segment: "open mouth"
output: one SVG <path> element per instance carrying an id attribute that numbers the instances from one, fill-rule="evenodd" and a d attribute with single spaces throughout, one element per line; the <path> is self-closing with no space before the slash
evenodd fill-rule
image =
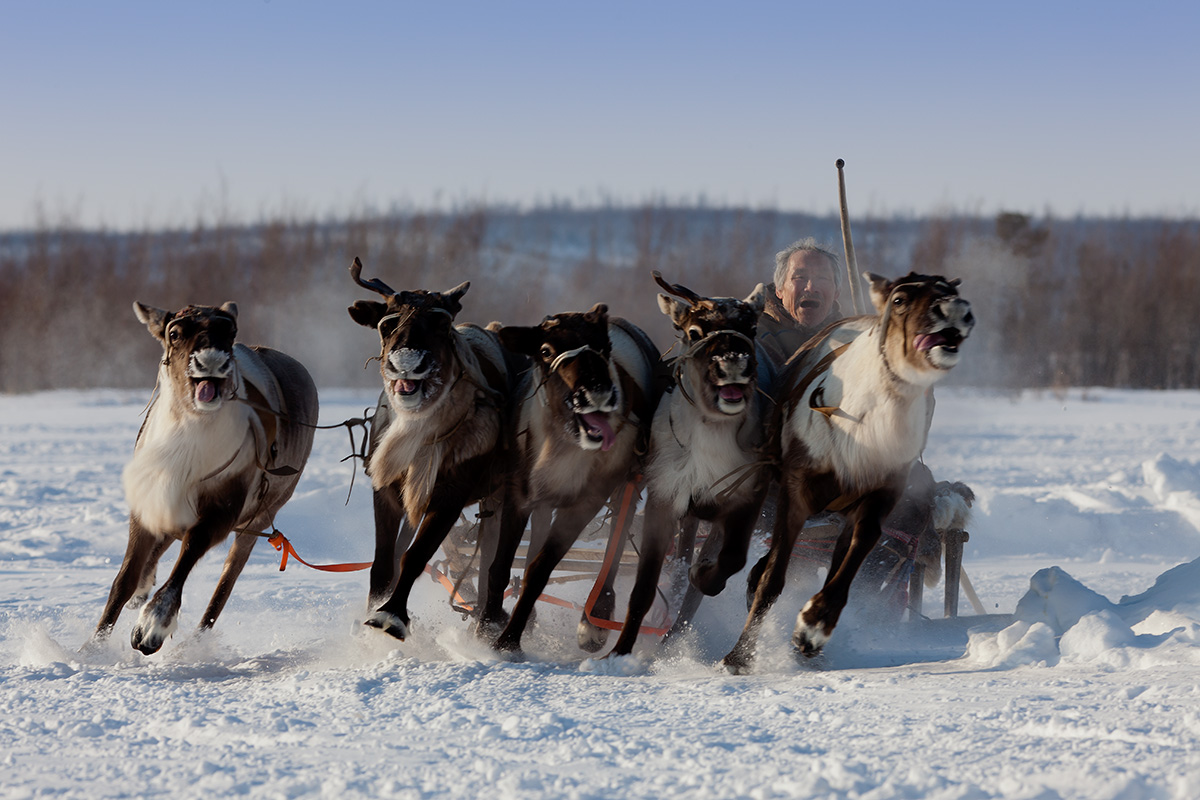
<path id="1" fill-rule="evenodd" d="M 937 348 L 948 353 L 957 353 L 964 336 L 955 328 L 947 328 L 937 331 L 919 334 L 914 337 L 913 348 L 919 352 L 928 352 Z"/>
<path id="2" fill-rule="evenodd" d="M 225 383 L 225 379 L 212 377 L 205 377 L 201 378 L 192 378 L 193 396 L 195 403 L 202 406 L 214 403 L 221 397 Z"/>
<path id="3" fill-rule="evenodd" d="M 727 384 L 717 387 L 717 398 L 720 406 L 740 406 L 747 398 L 747 386 L 744 384 Z"/>
<path id="4" fill-rule="evenodd" d="M 396 395 L 402 397 L 410 397 L 419 394 L 422 386 L 423 381 L 419 380 L 397 379 L 391 382 L 391 391 Z"/>
<path id="5" fill-rule="evenodd" d="M 819 299 L 807 298 L 801 300 L 799 304 L 800 308 L 808 310 L 812 309 L 820 308 L 821 302 Z"/>
<path id="6" fill-rule="evenodd" d="M 603 412 L 590 412 L 575 415 L 577 423 L 581 432 L 587 440 L 593 444 L 599 444 L 601 450 L 606 451 L 611 448 L 615 440 L 615 435 L 608 419 L 608 414 Z"/>

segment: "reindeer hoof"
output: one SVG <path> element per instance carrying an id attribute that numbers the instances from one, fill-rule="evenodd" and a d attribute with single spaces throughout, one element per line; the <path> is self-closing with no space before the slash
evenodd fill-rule
<path id="1" fill-rule="evenodd" d="M 818 655 L 831 637 L 832 629 L 827 629 L 821 624 L 812 625 L 805 623 L 801 618 L 797 623 L 792 636 L 792 642 L 797 651 L 806 657 L 813 657 Z"/>
<path id="2" fill-rule="evenodd" d="M 177 626 L 177 619 L 173 616 L 165 622 L 160 615 L 152 612 L 150 606 L 144 606 L 141 614 L 131 633 L 131 646 L 146 655 L 151 655 L 157 652 L 168 638 L 173 634 Z"/>
<path id="3" fill-rule="evenodd" d="M 140 623 L 134 627 L 131 636 L 131 646 L 145 655 L 151 655 L 158 652 L 166 638 L 154 632 L 144 629 Z"/>
<path id="4" fill-rule="evenodd" d="M 833 614 L 833 620 L 829 621 L 829 613 L 822 598 L 818 595 L 811 599 L 798 614 L 792 637 L 793 646 L 802 654 L 808 657 L 818 655 L 831 637 L 836 623 L 837 615 Z"/>
<path id="5" fill-rule="evenodd" d="M 727 577 L 720 575 L 717 563 L 695 563 L 689 570 L 689 579 L 691 584 L 706 596 L 715 596 L 724 590 L 727 581 Z"/>
<path id="6" fill-rule="evenodd" d="M 519 643 L 507 640 L 502 637 L 493 644 L 493 648 L 501 658 L 505 661 L 513 663 L 522 663 L 526 661 L 526 656 Z"/>
<path id="7" fill-rule="evenodd" d="M 409 631 L 407 623 L 397 616 L 388 612 L 376 611 L 364 621 L 364 625 L 379 629 L 402 642 L 408 637 Z"/>
<path id="8" fill-rule="evenodd" d="M 743 675 L 750 674 L 752 665 L 751 659 L 745 655 L 734 651 L 725 656 L 722 662 L 723 668 L 732 675 Z"/>
<path id="9" fill-rule="evenodd" d="M 602 649 L 608 641 L 609 635 L 609 630 L 594 625 L 584 616 L 580 621 L 577 627 L 577 641 L 579 648 L 589 653 L 595 653 Z"/>
<path id="10" fill-rule="evenodd" d="M 502 615 L 504 616 L 483 618 L 478 619 L 475 626 L 475 634 L 479 639 L 487 641 L 494 641 L 502 632 L 508 622 L 508 614 Z"/>
<path id="11" fill-rule="evenodd" d="M 807 658 L 811 658 L 820 654 L 824 645 L 824 641 L 817 641 L 811 636 L 809 631 L 795 631 L 792 638 L 793 645 L 799 653 Z"/>
<path id="12" fill-rule="evenodd" d="M 507 660 L 520 660 L 524 657 L 520 655 L 522 652 L 519 636 L 515 636 L 502 632 L 493 643 L 493 649 L 498 653 L 506 657 Z"/>

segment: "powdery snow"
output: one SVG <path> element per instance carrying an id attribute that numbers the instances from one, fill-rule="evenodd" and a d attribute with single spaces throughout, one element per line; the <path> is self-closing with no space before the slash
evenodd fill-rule
<path id="1" fill-rule="evenodd" d="M 251 797 L 726 798 L 1194 798 L 1200 786 L 1200 393 L 1099 391 L 1001 396 L 965 390 L 941 390 L 926 460 L 938 478 L 965 480 L 979 495 L 964 563 L 989 615 L 940 621 L 941 587 L 925 592 L 926 621 L 883 626 L 852 602 L 823 657 L 800 664 L 789 648 L 790 627 L 812 584 L 789 586 L 765 626 L 755 675 L 732 677 L 714 667 L 744 622 L 743 576 L 725 594 L 702 605 L 695 633 L 663 652 L 646 636 L 633 656 L 617 660 L 588 659 L 573 646 L 576 612 L 543 604 L 527 638 L 528 662 L 502 662 L 471 635 L 437 584 L 422 580 L 413 596 L 414 633 L 405 644 L 363 627 L 366 573 L 322 574 L 293 563 L 281 575 L 276 552 L 260 543 L 213 633 L 192 632 L 216 580 L 221 556 L 210 554 L 186 585 L 179 631 L 156 656 L 144 657 L 127 646 L 135 613 L 126 610 L 110 642 L 83 651 L 124 551 L 126 515 L 120 479 L 149 392 L 91 391 L 0 397 L 0 748 L 0 795 L 6 797 Z M 346 432 L 322 431 L 296 496 L 276 521 L 306 560 L 369 561 L 373 545 L 369 485 L 360 475 L 350 499 Z M 370 392 L 324 391 L 323 423 L 359 415 L 374 400 Z M 562 597 L 581 601 L 588 586 L 555 587 Z M 163 578 L 173 562 L 174 547 L 159 566 Z"/>

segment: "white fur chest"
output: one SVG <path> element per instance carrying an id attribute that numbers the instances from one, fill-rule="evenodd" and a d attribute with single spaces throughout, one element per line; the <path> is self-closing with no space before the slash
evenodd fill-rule
<path id="1" fill-rule="evenodd" d="M 400 482 L 403 503 L 411 522 L 415 525 L 427 509 L 440 473 L 457 465 L 494 449 L 499 435 L 499 413 L 486 403 L 479 403 L 474 391 L 465 385 L 450 397 L 427 411 L 413 413 L 392 408 L 392 418 L 371 459 L 368 471 L 376 491 Z"/>
<path id="2" fill-rule="evenodd" d="M 925 444 L 928 395 L 923 388 L 905 385 L 897 386 L 882 369 L 881 363 L 866 347 L 855 346 L 834 362 L 827 374 L 816 378 L 786 418 L 784 425 L 784 455 L 799 441 L 806 447 L 816 472 L 834 472 L 845 490 L 868 488 L 907 466 L 918 457 Z M 829 414 L 816 411 L 811 406 L 834 408 Z M 864 340 L 855 344 L 871 346 Z"/>
<path id="3" fill-rule="evenodd" d="M 169 395 L 165 394 L 151 408 L 133 456 L 123 471 L 123 483 L 130 510 L 149 531 L 164 535 L 180 533 L 196 523 L 202 479 L 219 480 L 222 475 L 232 475 L 254 465 L 254 442 L 251 430 L 251 412 L 242 404 L 229 404 L 208 415 L 184 415 L 183 419 L 173 417 Z"/>
<path id="4" fill-rule="evenodd" d="M 430 473 L 435 476 L 440 464 L 443 446 L 437 442 L 438 425 L 427 415 L 418 415 L 402 412 L 397 413 L 393 408 L 393 417 L 372 458 L 368 470 L 375 488 L 380 489 L 412 473 Z"/>
<path id="5" fill-rule="evenodd" d="M 741 425 L 754 423 L 741 417 L 719 420 L 706 419 L 677 392 L 668 396 L 670 401 L 661 403 L 656 413 L 652 430 L 652 445 L 647 477 L 649 490 L 669 504 L 675 516 L 683 516 L 692 500 L 705 504 L 713 502 L 716 496 L 740 476 L 734 472 L 758 459 L 757 454 L 745 450 L 739 445 L 738 434 Z M 744 481 L 738 493 L 753 492 L 754 481 Z"/>

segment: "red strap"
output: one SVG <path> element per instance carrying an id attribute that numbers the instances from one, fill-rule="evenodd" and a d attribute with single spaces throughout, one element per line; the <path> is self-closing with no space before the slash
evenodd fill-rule
<path id="1" fill-rule="evenodd" d="M 911 546 L 915 545 L 919 537 L 918 535 L 913 535 L 895 528 L 885 527 L 881 528 L 882 533 L 907 545 Z"/>

